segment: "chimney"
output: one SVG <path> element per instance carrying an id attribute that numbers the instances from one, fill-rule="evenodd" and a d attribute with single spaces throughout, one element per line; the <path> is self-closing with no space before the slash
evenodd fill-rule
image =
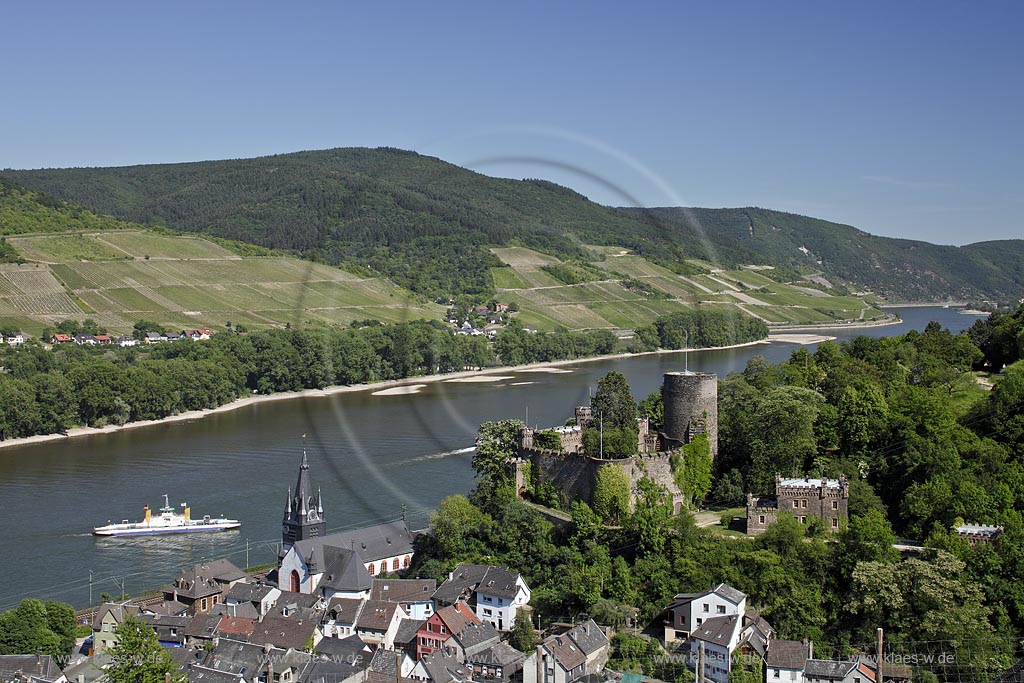
<path id="1" fill-rule="evenodd" d="M 171 681 L 171 676 L 170 672 L 165 672 L 165 677 L 164 679 L 165 683 L 170 683 Z"/>
<path id="2" fill-rule="evenodd" d="M 274 671 L 272 659 L 268 657 L 267 662 L 267 683 L 273 683 L 274 679 Z"/>
<path id="3" fill-rule="evenodd" d="M 543 646 L 537 644 L 536 649 L 537 666 L 536 671 L 536 683 L 544 683 L 545 669 Z"/>
<path id="4" fill-rule="evenodd" d="M 808 659 L 814 659 L 814 648 L 813 641 L 809 641 L 808 644 Z"/>
<path id="5" fill-rule="evenodd" d="M 396 665 L 396 683 L 402 683 L 402 666 L 403 660 L 402 653 L 395 651 Z"/>

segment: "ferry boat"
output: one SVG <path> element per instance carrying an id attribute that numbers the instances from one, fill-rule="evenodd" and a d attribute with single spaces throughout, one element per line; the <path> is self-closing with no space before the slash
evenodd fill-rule
<path id="1" fill-rule="evenodd" d="M 168 501 L 168 494 L 163 494 L 165 505 L 159 510 L 160 514 L 154 517 L 148 505 L 144 506 L 145 517 L 142 521 L 130 522 L 126 519 L 118 523 L 110 523 L 93 529 L 93 534 L 99 536 L 121 536 L 167 534 L 221 531 L 236 529 L 242 526 L 238 520 L 222 518 L 213 518 L 207 515 L 200 519 L 192 519 L 189 506 L 185 503 L 181 505 L 184 513 L 178 514 Z"/>

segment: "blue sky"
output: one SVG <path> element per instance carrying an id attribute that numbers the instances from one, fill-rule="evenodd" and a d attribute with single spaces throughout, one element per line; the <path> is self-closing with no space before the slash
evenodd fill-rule
<path id="1" fill-rule="evenodd" d="M 547 178 L 573 187 L 601 203 L 620 205 L 764 206 L 849 223 L 873 233 L 954 244 L 1024 236 L 1024 153 L 1024 41 L 1019 40 L 1024 4 L 1007 2 L 761 3 L 478 3 L 265 3 L 251 2 L 10 3 L 0 19 L 0 167 L 104 166 L 250 156 L 340 146 L 392 146 L 418 150 L 492 175 Z"/>

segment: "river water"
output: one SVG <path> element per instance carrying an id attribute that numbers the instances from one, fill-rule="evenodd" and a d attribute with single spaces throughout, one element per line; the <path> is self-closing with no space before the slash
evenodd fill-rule
<path id="1" fill-rule="evenodd" d="M 624 372 L 637 399 L 659 389 L 663 372 L 683 369 L 682 353 L 578 363 L 558 369 L 570 372 L 503 372 L 499 381 L 484 383 L 434 382 L 415 394 L 375 396 L 369 391 L 257 404 L 201 419 L 0 450 L 0 517 L 6 537 L 0 556 L 8 578 L 0 584 L 0 610 L 12 607 L 25 596 L 59 600 L 81 607 L 89 603 L 90 583 L 94 602 L 104 592 L 117 595 L 122 580 L 129 595 L 161 587 L 186 567 L 206 559 L 227 557 L 240 566 L 274 562 L 287 488 L 294 485 L 305 434 L 313 484 L 322 488 L 327 526 L 332 531 L 399 518 L 404 512 L 411 527 L 424 527 L 431 511 L 445 495 L 469 491 L 473 487 L 472 444 L 479 423 L 514 416 L 544 427 L 562 423 L 608 370 Z M 143 506 L 159 507 L 166 492 L 172 505 L 190 502 L 194 517 L 206 514 L 239 518 L 244 524 L 239 531 L 176 537 L 95 538 L 90 529 L 109 520 L 141 519 Z M 749 359 L 760 354 L 772 362 L 784 361 L 798 346 L 787 342 L 725 350 L 690 352 L 688 362 L 691 370 L 726 373 L 742 370 Z M 878 337 L 922 328 L 932 319 L 955 332 L 970 326 L 977 318 L 949 308 L 900 308 L 901 325 L 827 332 L 842 339 L 861 334 Z"/>

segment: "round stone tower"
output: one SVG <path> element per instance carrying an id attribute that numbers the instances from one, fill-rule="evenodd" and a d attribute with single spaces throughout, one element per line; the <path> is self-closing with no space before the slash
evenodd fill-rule
<path id="1" fill-rule="evenodd" d="M 663 434 L 667 441 L 669 447 L 689 443 L 697 434 L 706 433 L 709 440 L 711 457 L 713 462 L 717 459 L 718 445 L 717 377 L 716 373 L 671 372 L 664 375 L 662 393 L 664 408 L 664 423 Z"/>

